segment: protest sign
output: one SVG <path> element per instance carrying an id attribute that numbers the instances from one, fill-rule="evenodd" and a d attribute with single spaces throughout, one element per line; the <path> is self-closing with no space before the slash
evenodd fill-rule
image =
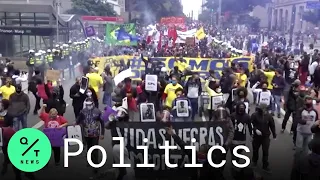
<path id="1" fill-rule="evenodd" d="M 185 175 L 189 176 L 190 168 L 182 168 L 185 164 L 192 163 L 188 155 L 179 148 L 176 150 L 170 150 L 170 162 L 179 164 L 177 168 L 169 168 L 165 165 L 164 158 L 164 150 L 159 148 L 159 146 L 163 146 L 165 140 L 168 140 L 170 145 L 176 145 L 176 142 L 166 134 L 165 125 L 161 122 L 149 122 L 145 123 L 137 122 L 129 122 L 125 123 L 121 122 L 116 122 L 115 126 L 111 129 L 112 137 L 124 137 L 124 144 L 128 151 L 130 159 L 134 164 L 133 168 L 138 164 L 143 164 L 143 151 L 136 148 L 137 146 L 144 145 L 143 141 L 144 137 L 148 139 L 148 145 L 149 163 L 155 163 L 155 168 L 135 168 L 136 177 L 145 177 L 143 178 L 152 177 L 168 177 L 181 176 Z M 228 134 L 227 122 L 219 122 L 216 121 L 212 122 L 172 122 L 172 126 L 175 132 L 187 145 L 191 145 L 191 139 L 194 138 L 197 140 L 195 144 L 197 151 L 201 145 L 206 144 L 210 146 L 217 145 L 224 145 L 226 139 Z M 114 141 L 114 143 L 118 143 L 118 141 Z"/>
<path id="2" fill-rule="evenodd" d="M 58 81 L 60 78 L 60 71 L 58 70 L 47 70 L 46 73 L 46 79 L 52 81 Z"/>
<path id="3" fill-rule="evenodd" d="M 82 142 L 83 142 L 82 139 L 82 134 L 81 127 L 78 125 L 74 126 L 68 126 L 67 129 L 67 136 L 68 138 L 77 139 L 81 141 Z M 76 145 L 78 144 L 74 142 L 70 142 L 69 144 L 70 146 L 75 145 Z"/>
<path id="4" fill-rule="evenodd" d="M 194 38 L 195 37 L 187 37 L 186 39 L 186 43 L 187 45 L 194 46 L 195 41 Z"/>
<path id="5" fill-rule="evenodd" d="M 0 147 L 4 146 L 3 145 L 3 132 L 1 127 L 0 129 Z"/>
<path id="6" fill-rule="evenodd" d="M 52 147 L 60 147 L 64 146 L 64 138 L 66 134 L 66 128 L 60 128 L 62 129 L 54 128 L 44 128 L 43 131 L 46 136 L 47 136 L 50 141 Z"/>
<path id="7" fill-rule="evenodd" d="M 145 80 L 145 90 L 150 91 L 154 91 L 155 93 L 158 89 L 158 76 L 156 75 L 148 75 L 150 74 L 146 75 Z"/>

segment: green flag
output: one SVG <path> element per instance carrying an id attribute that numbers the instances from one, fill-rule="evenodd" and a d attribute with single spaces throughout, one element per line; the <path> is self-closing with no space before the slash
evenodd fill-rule
<path id="1" fill-rule="evenodd" d="M 106 38 L 105 40 L 106 44 L 111 45 L 126 45 L 124 46 L 133 45 L 137 45 L 137 41 L 123 40 L 121 41 L 117 40 L 117 31 L 120 30 L 121 27 L 123 27 L 126 32 L 133 36 L 136 36 L 136 32 L 135 25 L 134 23 L 130 23 L 128 24 L 124 24 L 120 25 L 116 24 L 107 24 L 106 27 Z"/>

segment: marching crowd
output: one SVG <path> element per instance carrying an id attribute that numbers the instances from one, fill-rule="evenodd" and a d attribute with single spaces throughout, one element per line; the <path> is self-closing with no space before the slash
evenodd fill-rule
<path id="1" fill-rule="evenodd" d="M 125 78 L 121 83 L 114 85 L 113 79 L 114 75 L 111 71 L 112 66 L 106 66 L 102 74 L 99 74 L 99 70 L 91 60 L 88 61 L 80 47 L 89 48 L 91 41 L 87 40 L 82 43 L 70 43 L 59 50 L 51 50 L 41 54 L 30 51 L 30 56 L 27 63 L 29 70 L 28 74 L 14 69 L 9 60 L 6 65 L 6 79 L 0 89 L 2 100 L 0 104 L 0 126 L 3 130 L 4 144 L 2 148 L 5 156 L 0 174 L 5 175 L 10 161 L 7 155 L 7 145 L 14 132 L 27 127 L 27 116 L 31 109 L 29 96 L 22 91 L 21 82 L 29 80 L 28 89 L 37 98 L 33 113 L 39 116 L 44 123 L 45 128 L 62 128 L 68 125 L 80 125 L 88 149 L 104 140 L 105 128 L 110 128 L 116 122 L 138 121 L 133 115 L 139 111 L 140 103 L 152 103 L 156 121 L 169 122 L 176 122 L 197 121 L 197 114 L 200 115 L 201 105 L 199 99 L 206 95 L 208 102 L 204 115 L 208 121 L 229 121 L 227 139 L 223 145 L 226 149 L 231 150 L 238 145 L 244 145 L 248 143 L 247 137 L 251 137 L 252 143 L 252 160 L 251 177 L 246 176 L 243 169 L 234 171 L 234 179 L 256 179 L 253 169 L 257 166 L 260 146 L 262 150 L 263 171 L 271 172 L 268 160 L 271 135 L 274 140 L 277 136 L 274 117 L 281 118 L 281 107 L 284 107 L 286 112 L 283 118 L 281 133 L 285 132 L 288 120 L 292 117 L 292 122 L 291 132 L 293 136 L 293 147 L 296 152 L 295 161 L 292 170 L 291 179 L 319 179 L 320 141 L 320 119 L 318 115 L 320 108 L 318 93 L 320 85 L 320 57 L 317 50 L 310 46 L 310 51 L 303 53 L 301 57 L 286 54 L 281 48 L 263 47 L 261 52 L 256 54 L 253 69 L 242 64 L 231 63 L 230 67 L 224 69 L 220 79 L 214 70 L 209 70 L 208 77 L 202 79 L 198 73 L 191 70 L 184 58 L 188 56 L 188 51 L 195 51 L 194 54 L 201 53 L 200 57 L 213 55 L 215 47 L 219 46 L 226 55 L 220 57 L 240 56 L 240 54 L 223 45 L 215 45 L 204 43 L 197 49 L 178 47 L 172 50 L 175 57 L 174 68 L 169 71 L 152 60 L 151 55 L 147 59 L 141 53 L 141 58 L 144 62 L 146 74 L 141 76 L 141 81 L 135 82 L 129 77 Z M 65 90 L 61 81 L 54 82 L 46 80 L 44 73 L 46 69 L 43 62 L 46 58 L 48 67 L 59 70 L 69 64 L 73 72 L 76 62 L 80 62 L 83 68 L 83 77 L 76 78 L 76 83 L 69 89 L 76 122 L 69 122 L 64 117 L 66 110 L 66 103 L 64 99 Z M 215 169 L 206 166 L 190 176 L 193 180 L 218 179 L 224 179 L 223 168 Z M 146 91 L 146 75 L 157 75 L 157 91 Z M 61 151 L 60 147 L 53 147 L 55 165 L 59 167 Z M 167 134 L 173 136 L 177 144 L 184 144 L 174 133 L 171 126 L 167 126 Z M 119 179 L 134 179 L 132 173 L 120 170 Z M 111 107 L 116 111 L 114 120 L 105 115 Z M 197 154 L 207 154 L 209 147 L 204 144 Z M 120 72 L 128 69 L 131 65 L 121 61 Z M 21 180 L 21 172 L 13 166 L 16 178 Z M 94 163 L 98 163 L 98 152 L 94 151 L 92 158 Z M 36 180 L 36 173 L 25 173 L 28 178 Z M 254 102 L 250 102 L 248 96 L 253 93 Z M 226 155 L 221 154 L 218 159 L 225 159 Z M 124 98 L 127 98 L 127 105 L 122 104 Z M 98 169 L 93 169 L 94 174 L 98 174 Z M 75 49 L 68 54 L 69 48 Z M 101 98 L 103 105 L 99 104 Z M 104 111 L 99 110 L 103 107 Z"/>

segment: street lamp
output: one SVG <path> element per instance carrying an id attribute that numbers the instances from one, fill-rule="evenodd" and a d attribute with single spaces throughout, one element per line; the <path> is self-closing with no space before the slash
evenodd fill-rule
<path id="1" fill-rule="evenodd" d="M 56 17 L 56 37 L 57 35 L 56 40 L 57 45 L 59 41 L 59 21 L 58 19 L 60 14 L 60 10 L 61 4 L 60 0 L 54 0 L 53 3 L 53 5 L 56 9 L 57 14 Z"/>

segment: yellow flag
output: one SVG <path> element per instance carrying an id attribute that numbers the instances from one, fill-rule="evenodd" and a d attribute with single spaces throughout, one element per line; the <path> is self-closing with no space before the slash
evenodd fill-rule
<path id="1" fill-rule="evenodd" d="M 205 32 L 204 31 L 203 27 L 202 27 L 198 30 L 197 30 L 196 34 L 196 38 L 199 40 L 201 40 L 205 38 L 206 36 Z"/>

